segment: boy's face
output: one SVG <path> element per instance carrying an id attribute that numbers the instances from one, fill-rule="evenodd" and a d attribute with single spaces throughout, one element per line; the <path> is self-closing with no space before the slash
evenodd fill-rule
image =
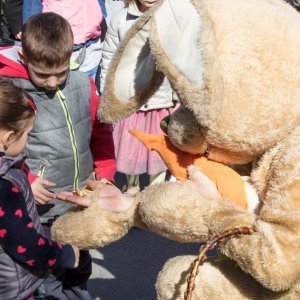
<path id="1" fill-rule="evenodd" d="M 69 61 L 66 62 L 66 63 L 58 67 L 56 67 L 50 68 L 41 63 L 31 62 L 27 62 L 27 66 L 30 77 L 30 78 L 34 83 L 37 86 L 50 91 L 54 90 L 66 80 L 69 70 Z"/>

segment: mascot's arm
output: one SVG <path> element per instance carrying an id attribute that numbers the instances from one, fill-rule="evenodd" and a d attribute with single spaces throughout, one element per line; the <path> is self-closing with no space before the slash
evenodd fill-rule
<path id="1" fill-rule="evenodd" d="M 217 208 L 211 217 L 210 226 L 213 234 L 219 233 L 225 230 L 238 226 L 246 226 L 253 225 L 256 231 L 253 235 L 230 239 L 224 242 L 221 248 L 224 253 L 237 262 L 244 271 L 250 274 L 263 285 L 272 290 L 277 291 L 287 290 L 300 281 L 300 262 L 299 258 L 300 248 L 300 175 L 300 171 L 299 167 L 300 161 L 298 145 L 297 146 L 289 144 L 279 150 L 271 161 L 263 166 L 268 158 L 263 159 L 261 166 L 256 174 L 256 180 L 259 184 L 262 206 L 258 216 L 252 216 L 229 209 L 224 206 Z M 291 149 L 295 149 L 294 153 Z"/>
<path id="2" fill-rule="evenodd" d="M 166 183 L 146 188 L 138 197 L 140 201 L 139 212 L 141 219 L 148 229 L 171 239 L 183 242 L 203 242 L 215 235 L 232 228 L 244 226 L 255 227 L 256 231 L 252 236 L 243 236 L 226 240 L 221 245 L 222 252 L 237 262 L 244 271 L 250 274 L 265 287 L 275 291 L 281 291 L 291 288 L 300 278 L 300 262 L 299 258 L 300 248 L 300 213 L 299 209 L 300 203 L 299 199 L 300 193 L 300 172 L 295 159 L 290 156 L 290 161 L 281 160 L 281 164 L 272 162 L 268 166 L 267 174 L 259 175 L 268 180 L 260 190 L 260 197 L 263 202 L 263 206 L 259 214 L 249 213 L 228 201 L 226 201 L 219 196 L 214 196 L 211 200 L 195 188 L 195 184 L 190 181 L 171 183 Z M 269 166 L 273 164 L 277 166 L 275 170 Z"/>
<path id="3" fill-rule="evenodd" d="M 136 226 L 146 227 L 150 230 L 173 240 L 184 242 L 201 242 L 207 240 L 209 237 L 209 229 L 207 221 L 203 217 L 206 209 L 210 209 L 210 202 L 203 198 L 191 181 L 187 180 L 185 181 L 167 182 L 147 187 L 143 192 L 137 194 L 138 201 L 140 202 L 138 210 L 142 223 L 147 226 L 142 226 L 138 223 Z"/>
<path id="4" fill-rule="evenodd" d="M 191 180 L 171 182 L 167 182 L 147 187 L 143 192 L 137 194 L 139 205 L 138 211 L 144 228 L 146 228 L 168 238 L 182 242 L 201 242 L 206 241 L 211 237 L 212 233 L 210 228 L 214 213 L 224 210 L 224 214 L 230 214 L 235 217 L 230 219 L 230 228 L 238 226 L 252 226 L 256 217 L 252 214 L 249 214 L 243 209 L 229 201 L 222 198 L 219 194 L 213 182 L 205 175 L 199 171 L 195 172 L 189 169 L 189 177 Z M 202 184 L 200 183 L 201 177 L 205 180 Z M 139 222 L 136 226 L 140 226 Z"/>

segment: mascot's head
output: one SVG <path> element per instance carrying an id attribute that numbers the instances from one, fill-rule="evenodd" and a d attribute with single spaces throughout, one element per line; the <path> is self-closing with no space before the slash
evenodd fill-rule
<path id="1" fill-rule="evenodd" d="M 182 150 L 197 154 L 206 154 L 210 159 L 225 163 L 245 163 L 261 155 L 287 136 L 300 122 L 300 15 L 293 7 L 281 0 L 163 0 L 143 15 L 130 30 L 112 60 L 99 113 L 101 121 L 112 123 L 125 118 L 139 109 L 159 87 L 166 76 L 182 102 L 182 106 L 174 112 L 169 121 L 167 131 L 172 143 Z"/>

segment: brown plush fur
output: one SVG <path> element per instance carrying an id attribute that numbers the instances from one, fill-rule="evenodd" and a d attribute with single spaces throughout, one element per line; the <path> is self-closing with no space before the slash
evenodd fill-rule
<path id="1" fill-rule="evenodd" d="M 226 300 L 250 300 L 257 299 L 266 300 L 275 299 L 296 300 L 300 296 L 293 291 L 287 291 L 280 293 L 273 292 L 263 287 L 249 275 L 244 272 L 232 261 L 225 257 L 221 256 L 209 259 L 200 267 L 195 283 L 196 285 L 196 291 L 193 295 L 193 300 L 209 299 Z M 187 285 L 187 278 L 191 268 L 191 262 L 196 258 L 192 256 L 182 256 L 170 259 L 165 265 L 163 269 L 158 276 L 158 282 L 156 287 L 158 292 L 158 299 L 164 299 L 173 300 L 182 299 Z"/>
<path id="2" fill-rule="evenodd" d="M 206 143 L 216 147 L 231 151 L 249 161 L 271 147 L 293 128 L 298 121 L 298 106 L 300 78 L 296 74 L 300 72 L 299 57 L 297 50 L 300 46 L 300 40 L 295 38 L 300 27 L 300 19 L 296 11 L 287 4 L 279 0 L 268 1 L 264 3 L 259 0 L 247 1 L 241 6 L 239 0 L 216 1 L 194 1 L 197 10 L 204 20 L 209 19 L 205 23 L 203 35 L 200 39 L 202 42 L 203 54 L 207 68 L 203 87 L 191 86 L 164 54 L 155 35 L 151 39 L 153 51 L 156 55 L 157 64 L 170 80 L 184 103 L 193 113 L 195 117 L 201 125 L 199 136 L 203 135 L 202 131 L 209 127 L 206 136 Z M 285 128 L 276 126 L 268 120 L 272 114 L 277 124 L 285 124 Z M 209 94 L 203 99 L 202 93 L 208 90 L 218 94 Z M 268 9 L 268 21 L 260 22 L 256 21 L 264 18 Z M 181 150 L 190 145 L 186 143 L 181 145 Z M 231 55 L 233 43 L 237 50 Z M 287 60 L 286 64 L 282 64 L 280 58 Z M 288 18 L 289 23 L 280 21 Z M 240 158 L 234 162 L 243 163 Z M 211 28 L 211 18 L 215 25 Z M 199 148 L 203 139 L 199 138 Z M 219 105 L 223 110 L 219 114 Z M 174 139 L 174 144 L 181 144 Z M 212 69 L 216 61 L 218 65 Z M 210 37 L 216 37 L 212 42 Z M 246 121 L 237 123 L 241 119 Z M 222 76 L 218 73 L 222 70 Z"/>
<path id="3" fill-rule="evenodd" d="M 61 241 L 77 242 L 77 235 L 81 240 L 78 244 L 83 248 L 102 246 L 124 235 L 132 223 L 172 239 L 184 242 L 202 242 L 219 233 L 238 226 L 254 226 L 256 231 L 253 235 L 236 237 L 222 241 L 220 251 L 232 260 L 222 262 L 210 261 L 201 266 L 197 279 L 193 299 L 300 299 L 300 103 L 300 17 L 296 10 L 280 0 L 191 0 L 203 23 L 203 30 L 199 31 L 197 37 L 203 56 L 205 68 L 203 84 L 197 86 L 188 80 L 183 72 L 176 67 L 176 61 L 170 61 L 158 36 L 159 29 L 154 17 L 160 6 L 153 9 L 138 21 L 128 35 L 122 47 L 131 47 L 129 42 L 145 25 L 149 33 L 149 44 L 158 69 L 167 76 L 182 101 L 182 108 L 172 116 L 168 128 L 168 133 L 173 143 L 185 151 L 202 153 L 206 151 L 210 159 L 227 163 L 245 163 L 254 160 L 258 162 L 250 175 L 259 197 L 260 205 L 256 212 L 248 213 L 219 197 L 209 200 L 202 197 L 190 181 L 175 183 L 166 183 L 150 187 L 138 195 L 134 206 L 123 213 L 112 213 L 93 207 L 65 218 L 53 231 Z M 185 281 L 193 257 L 172 258 L 158 276 L 157 291 L 159 299 L 181 299 L 186 286 Z M 118 104 L 107 97 L 105 105 L 99 109 L 103 117 L 110 108 L 111 114 L 108 119 L 117 119 L 127 116 L 126 107 L 138 109 L 140 102 L 139 98 L 133 98 L 116 113 Z M 109 80 L 112 84 L 108 89 L 113 92 L 113 78 L 122 55 L 121 49 L 115 60 L 112 74 Z M 89 224 L 87 230 L 83 229 L 84 223 Z"/>
<path id="4" fill-rule="evenodd" d="M 58 218 L 54 223 L 52 227 L 52 237 L 57 241 L 65 243 L 71 243 L 82 249 L 91 249 L 96 248 L 100 245 L 104 245 L 108 244 L 113 240 L 117 240 L 127 233 L 129 228 L 132 226 L 135 218 L 137 200 L 135 204 L 126 210 L 117 214 L 103 209 L 97 204 L 95 198 L 90 207 L 83 209 L 75 209 Z M 93 195 L 97 197 L 98 193 L 97 188 Z M 100 228 L 102 232 L 98 232 Z"/>

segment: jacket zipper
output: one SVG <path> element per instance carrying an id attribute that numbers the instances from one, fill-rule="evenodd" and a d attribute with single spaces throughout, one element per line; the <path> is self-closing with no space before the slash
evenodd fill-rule
<path id="1" fill-rule="evenodd" d="M 61 90 L 57 87 L 56 92 L 56 93 L 59 99 L 63 109 L 65 116 L 70 136 L 73 151 L 74 159 L 74 166 L 75 168 L 73 185 L 73 189 L 76 190 L 79 188 L 79 160 L 78 149 L 76 141 L 74 129 L 70 114 L 67 105 L 65 101 L 65 97 Z"/>
<path id="2" fill-rule="evenodd" d="M 37 175 L 38 177 L 43 178 L 45 171 L 45 163 L 43 162 L 41 162 L 39 168 Z"/>

